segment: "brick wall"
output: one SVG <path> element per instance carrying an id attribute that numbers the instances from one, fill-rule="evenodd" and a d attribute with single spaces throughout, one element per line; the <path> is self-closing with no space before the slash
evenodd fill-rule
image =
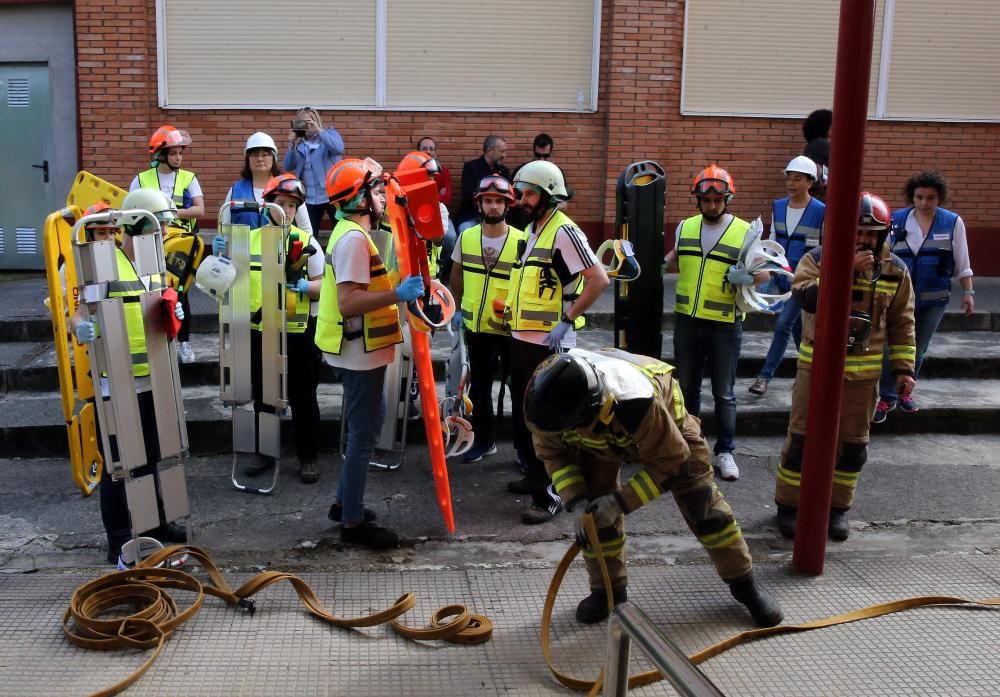
<path id="1" fill-rule="evenodd" d="M 457 198 L 462 162 L 480 155 L 482 138 L 489 133 L 502 134 L 508 141 L 507 166 L 514 167 L 530 158 L 533 135 L 545 130 L 556 140 L 555 158 L 578 193 L 568 212 L 596 240 L 611 233 L 614 219 L 614 186 L 623 167 L 638 159 L 654 159 L 668 171 L 666 225 L 669 231 L 693 209 L 687 192 L 692 177 L 708 162 L 717 161 L 735 177 L 739 191 L 730 209 L 744 217 L 769 214 L 770 200 L 783 194 L 781 169 L 803 147 L 799 120 L 745 118 L 683 117 L 679 114 L 684 4 L 678 1 L 605 0 L 603 8 L 598 112 L 581 114 L 444 112 L 327 111 L 321 116 L 343 134 L 349 154 L 373 157 L 392 167 L 422 134 L 437 139 L 439 159 L 450 169 Z M 163 111 L 156 106 L 157 90 L 154 0 L 119 0 L 110 25 L 106 4 L 90 0 L 76 1 L 82 167 L 124 186 L 147 163 L 147 138 L 160 124 L 171 123 L 190 132 L 195 144 L 188 150 L 184 165 L 197 172 L 205 191 L 208 211 L 216 210 L 241 168 L 245 138 L 256 129 L 270 133 L 284 150 L 289 111 Z M 993 183 L 1000 172 L 1000 125 L 871 121 L 868 130 L 864 186 L 898 207 L 905 178 L 920 169 L 936 167 L 948 174 L 953 192 L 949 206 L 960 212 L 968 225 L 977 274 L 1000 275 L 1000 254 L 990 242 L 1000 231 L 1000 198 Z M 734 76 L 720 73 L 719 89 Z M 986 192 L 966 190 L 988 181 Z"/>

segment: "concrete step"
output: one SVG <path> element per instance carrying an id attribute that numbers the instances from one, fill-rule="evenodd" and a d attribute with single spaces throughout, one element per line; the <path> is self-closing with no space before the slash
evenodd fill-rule
<path id="1" fill-rule="evenodd" d="M 1000 381 L 969 379 L 944 379 L 920 382 L 915 397 L 921 409 L 912 415 L 893 410 L 884 424 L 873 426 L 873 434 L 949 433 L 956 434 L 1000 433 Z M 7 457 L 59 457 L 68 452 L 59 394 L 55 392 L 16 392 L 0 395 L 0 451 Z M 231 447 L 231 413 L 219 400 L 217 386 L 204 385 L 183 388 L 191 450 L 195 455 L 228 452 Z M 738 380 L 736 388 L 738 406 L 737 433 L 741 436 L 779 436 L 785 433 L 790 408 L 792 379 L 780 378 L 772 381 L 767 396 L 757 397 L 748 393 L 749 379 Z M 321 448 L 333 450 L 339 439 L 341 390 L 338 384 L 322 383 L 318 390 L 321 413 Z M 707 379 L 702 394 L 702 418 L 709 439 L 714 432 L 713 402 Z M 506 415 L 498 423 L 498 439 L 507 440 L 511 437 L 509 406 L 505 406 Z M 412 442 L 423 442 L 423 427 L 416 421 L 410 431 Z M 291 421 L 286 417 L 283 422 L 283 439 L 291 443 Z M 439 397 L 443 395 L 443 386 L 438 384 Z"/>
<path id="2" fill-rule="evenodd" d="M 952 332 L 935 335 L 921 372 L 921 379 L 958 378 L 991 378 L 1000 375 L 1000 343 L 993 332 Z M 53 346 L 50 340 L 0 342 L 0 392 L 58 390 L 58 377 Z M 218 335 L 214 334 L 192 334 L 191 342 L 196 354 L 196 363 L 180 365 L 182 384 L 186 386 L 217 385 L 219 380 L 218 361 Z M 742 352 L 738 367 L 739 377 L 755 377 L 762 367 L 773 336 L 769 332 L 747 331 L 743 334 Z M 446 361 L 450 351 L 449 337 L 440 331 L 432 338 L 432 357 L 437 381 L 444 379 Z M 613 345 L 613 334 L 610 330 L 587 329 L 579 332 L 579 346 L 592 349 Z M 793 377 L 795 373 L 795 345 L 791 342 L 776 373 L 776 377 Z M 664 340 L 663 360 L 673 362 L 671 338 L 668 333 Z M 335 382 L 333 371 L 324 365 L 321 374 L 321 382 Z"/>

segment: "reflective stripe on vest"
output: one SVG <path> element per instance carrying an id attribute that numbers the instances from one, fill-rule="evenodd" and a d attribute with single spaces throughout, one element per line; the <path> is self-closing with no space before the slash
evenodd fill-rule
<path id="1" fill-rule="evenodd" d="M 403 342 L 396 303 L 365 313 L 362 317 L 363 329 L 355 334 L 345 334 L 345 319 L 339 310 L 332 255 L 337 241 L 353 229 L 363 233 L 369 249 L 370 280 L 367 290 L 376 292 L 393 289 L 387 272 L 375 244 L 361 226 L 351 220 L 340 220 L 334 228 L 328 242 L 315 339 L 316 344 L 323 352 L 340 355 L 343 341 L 364 337 L 365 352 L 370 352 Z"/>
<path id="2" fill-rule="evenodd" d="M 189 207 L 194 201 L 187 191 L 196 176 L 190 171 L 180 169 L 175 171 L 174 185 L 171 197 L 178 209 Z M 159 176 L 157 168 L 152 168 L 142 172 L 138 176 L 139 188 L 147 188 L 160 191 Z M 196 219 L 186 219 L 177 217 L 169 226 L 180 228 L 188 232 L 193 232 Z"/>
<path id="3" fill-rule="evenodd" d="M 262 241 L 261 228 L 251 230 L 249 247 L 250 261 L 249 289 L 250 293 L 250 313 L 252 317 L 262 308 L 262 262 L 261 247 Z M 308 295 L 286 290 L 287 295 L 295 297 L 295 313 L 287 318 L 286 329 L 288 333 L 303 333 L 306 329 L 309 317 L 310 301 Z M 292 225 L 290 230 L 298 233 L 300 240 L 304 240 L 303 247 L 307 247 L 312 240 L 312 235 Z M 258 331 L 262 329 L 262 323 L 251 321 L 251 329 Z M 315 247 L 319 249 L 318 242 Z"/>
<path id="4" fill-rule="evenodd" d="M 476 333 L 507 334 L 502 323 L 493 314 L 493 302 L 495 298 L 506 299 L 514 266 L 517 262 L 518 243 L 528 237 L 525 232 L 509 226 L 508 231 L 495 266 L 488 271 L 484 263 L 481 224 L 464 230 L 461 236 L 461 251 L 463 279 L 462 312 L 465 327 Z"/>
<path id="5" fill-rule="evenodd" d="M 246 225 L 252 228 L 260 227 L 262 223 L 262 215 L 260 211 L 254 211 L 245 207 L 238 207 L 232 206 L 230 210 L 231 224 Z M 242 178 L 233 184 L 231 201 L 256 201 L 256 199 L 253 188 L 252 180 Z"/>
<path id="6" fill-rule="evenodd" d="M 675 309 L 677 313 L 710 320 L 733 323 L 737 316 L 741 316 L 735 305 L 735 289 L 725 278 L 730 266 L 736 264 L 749 224 L 744 220 L 734 217 L 717 244 L 705 257 L 702 253 L 701 242 L 702 215 L 686 219 L 683 223 L 677 246 L 677 258 L 680 271 L 677 283 Z"/>
<path id="7" fill-rule="evenodd" d="M 794 271 L 803 255 L 822 243 L 822 229 L 825 218 L 825 204 L 815 198 L 811 198 L 794 230 L 789 234 L 786 223 L 789 198 L 785 197 L 772 202 L 772 220 L 775 230 L 775 239 L 784 249 L 790 267 Z M 791 279 L 784 276 L 774 276 L 773 280 L 781 292 L 790 291 Z"/>
<path id="8" fill-rule="evenodd" d="M 538 331 L 549 332 L 562 320 L 563 300 L 572 301 L 578 297 L 583 287 L 583 273 L 574 276 L 568 288 L 564 288 L 553 267 L 554 246 L 557 231 L 565 225 L 576 227 L 572 220 L 558 209 L 550 218 L 537 237 L 536 243 L 523 262 L 515 262 L 511 275 L 508 294 L 507 306 L 510 310 L 510 328 L 517 331 Z"/>
<path id="9" fill-rule="evenodd" d="M 906 221 L 912 207 L 895 211 L 893 215 L 893 227 L 899 233 L 899 238 L 895 240 L 891 249 L 906 265 L 911 275 L 914 292 L 916 310 L 945 305 L 949 302 L 952 276 L 954 271 L 953 240 L 955 228 L 959 215 L 949 210 L 938 207 L 929 230 L 920 247 L 918 254 L 914 255 L 907 241 Z"/>
<path id="10" fill-rule="evenodd" d="M 116 248 L 116 259 L 118 280 L 107 283 L 107 297 L 122 297 L 124 315 L 134 378 L 150 375 L 142 310 L 140 296 L 146 292 L 146 288 L 136 273 L 132 263 L 120 248 Z"/>

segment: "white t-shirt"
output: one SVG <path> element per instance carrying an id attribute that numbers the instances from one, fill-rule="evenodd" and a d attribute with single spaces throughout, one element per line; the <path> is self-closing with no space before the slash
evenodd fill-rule
<path id="1" fill-rule="evenodd" d="M 793 208 L 790 204 L 786 209 L 785 221 L 787 235 L 794 233 L 807 207 L 799 208 Z M 776 240 L 776 230 L 773 218 L 770 227 L 769 239 Z"/>
<path id="2" fill-rule="evenodd" d="M 176 172 L 172 171 L 165 173 L 157 170 L 157 175 L 160 189 L 166 196 L 172 200 L 176 176 Z M 188 192 L 192 198 L 202 197 L 203 193 L 196 174 L 188 188 Z M 130 192 L 140 188 L 138 175 L 132 181 L 129 188 Z"/>
<path id="3" fill-rule="evenodd" d="M 556 230 L 553 253 L 558 250 L 570 274 L 578 274 L 597 263 L 597 258 L 591 249 L 584 232 L 574 225 L 564 225 Z M 512 331 L 512 338 L 519 340 L 540 345 L 544 344 L 549 332 L 542 331 Z M 542 228 L 533 223 L 528 230 L 529 234 L 525 251 L 520 260 L 524 261 L 538 240 L 537 230 Z M 576 348 L 576 331 L 571 327 L 562 340 L 562 349 Z M 566 312 L 573 302 L 564 299 L 562 311 Z"/>
<path id="4" fill-rule="evenodd" d="M 500 254 L 507 238 L 508 233 L 506 232 L 498 237 L 489 237 L 484 234 L 480 236 L 481 240 L 484 264 L 488 270 L 492 270 L 499 259 Z M 459 238 L 454 247 L 451 257 L 452 261 L 458 263 L 462 263 L 462 251 L 461 236 L 467 232 L 468 228 L 460 234 Z"/>
<path id="5" fill-rule="evenodd" d="M 334 273 L 338 283 L 351 282 L 367 285 L 371 282 L 370 269 L 370 257 L 368 241 L 360 230 L 351 230 L 337 241 L 332 251 Z M 342 341 L 340 354 L 323 353 L 324 362 L 332 366 L 359 371 L 370 370 L 387 365 L 393 361 L 395 354 L 395 346 L 390 346 L 370 352 L 365 351 L 363 338 Z M 345 317 L 345 331 L 357 331 L 362 329 L 363 321 L 361 316 Z"/>
<path id="6" fill-rule="evenodd" d="M 293 222 L 294 225 L 304 231 L 313 234 L 313 230 L 311 224 L 305 205 L 300 205 L 296 211 Z M 263 188 L 252 187 L 255 200 L 259 204 L 263 204 Z M 223 212 L 222 217 L 222 223 L 227 224 L 231 223 L 231 209 L 227 207 Z M 233 192 L 232 187 L 230 187 L 225 198 L 225 202 L 231 201 Z"/>
<path id="7" fill-rule="evenodd" d="M 965 225 L 961 217 L 957 218 L 955 225 L 952 242 L 952 252 L 954 259 L 954 265 L 953 278 L 959 279 L 974 276 L 971 267 Z M 925 239 L 924 233 L 916 219 L 915 211 L 911 210 L 907 217 L 905 224 L 905 229 L 907 233 L 906 241 L 914 255 L 917 255 Z"/>

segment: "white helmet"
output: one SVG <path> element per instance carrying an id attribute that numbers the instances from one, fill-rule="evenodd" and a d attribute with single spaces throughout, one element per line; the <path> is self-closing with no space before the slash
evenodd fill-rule
<path id="1" fill-rule="evenodd" d="M 276 158 L 278 154 L 278 150 L 272 137 L 265 133 L 261 132 L 255 132 L 247 140 L 244 152 L 247 153 L 251 150 L 256 149 L 267 149 L 271 151 Z"/>
<path id="2" fill-rule="evenodd" d="M 815 162 L 808 157 L 803 155 L 799 155 L 792 159 L 785 168 L 784 173 L 794 172 L 801 173 L 813 180 L 817 180 L 817 166 Z"/>
<path id="3" fill-rule="evenodd" d="M 149 211 L 163 224 L 170 222 L 176 218 L 177 208 L 173 201 L 159 190 L 147 188 L 138 188 L 128 193 L 121 204 L 121 210 L 125 211 L 137 209 Z M 147 219 L 140 215 L 124 215 L 118 221 L 119 225 L 130 226 Z"/>
<path id="4" fill-rule="evenodd" d="M 558 200 L 566 200 L 568 196 L 562 172 L 555 164 L 546 160 L 535 160 L 525 164 L 518 170 L 513 182 L 516 190 L 518 182 L 534 185 Z"/>
<path id="5" fill-rule="evenodd" d="M 199 265 L 196 275 L 196 284 L 198 288 L 221 304 L 226 294 L 233 284 L 236 278 L 236 268 L 228 258 L 223 256 L 209 256 Z"/>

